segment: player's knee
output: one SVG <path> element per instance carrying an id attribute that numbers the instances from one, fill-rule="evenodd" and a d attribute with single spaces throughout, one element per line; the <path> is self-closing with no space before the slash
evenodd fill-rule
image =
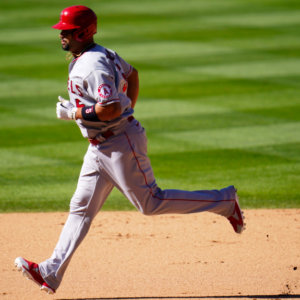
<path id="1" fill-rule="evenodd" d="M 143 208 L 142 213 L 147 216 L 151 216 L 159 214 L 159 210 L 158 208 L 159 206 L 153 203 L 152 202 L 149 206 L 149 204 L 145 207 Z"/>
<path id="2" fill-rule="evenodd" d="M 146 212 L 145 210 L 141 212 L 146 216 L 150 216 L 154 215 L 154 212 L 152 211 L 147 210 Z"/>
<path id="3" fill-rule="evenodd" d="M 79 215 L 86 214 L 87 210 L 89 206 L 88 205 L 89 201 L 89 197 L 86 196 L 79 193 L 75 193 L 72 198 L 70 204 L 70 213 L 73 214 Z"/>

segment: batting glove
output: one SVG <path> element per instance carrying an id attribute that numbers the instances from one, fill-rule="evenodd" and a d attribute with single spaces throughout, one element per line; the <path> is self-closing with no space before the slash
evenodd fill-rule
<path id="1" fill-rule="evenodd" d="M 75 120 L 75 117 L 77 109 L 70 101 L 65 99 L 60 96 L 58 97 L 59 101 L 56 105 L 56 110 L 57 118 L 65 120 Z"/>

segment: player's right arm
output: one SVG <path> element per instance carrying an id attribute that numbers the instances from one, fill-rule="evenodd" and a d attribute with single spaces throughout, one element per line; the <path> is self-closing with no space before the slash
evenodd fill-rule
<path id="1" fill-rule="evenodd" d="M 131 72 L 127 79 L 128 84 L 127 95 L 131 100 L 131 107 L 134 108 L 135 104 L 136 104 L 139 92 L 139 81 L 138 72 L 134 67 Z"/>

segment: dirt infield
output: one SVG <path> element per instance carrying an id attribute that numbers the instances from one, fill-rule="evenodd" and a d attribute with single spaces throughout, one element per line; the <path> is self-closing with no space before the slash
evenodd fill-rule
<path id="1" fill-rule="evenodd" d="M 94 221 L 88 235 L 74 256 L 67 271 L 63 282 L 54 297 L 39 291 L 36 285 L 22 277 L 15 269 L 13 264 L 15 257 L 20 256 L 39 262 L 50 256 L 66 218 L 67 213 L 7 214 L 0 214 L 1 271 L 0 284 L 0 299 L 148 299 L 206 299 L 225 298 L 235 299 L 300 298 L 300 209 L 294 210 L 245 210 L 247 229 L 242 235 L 235 234 L 227 220 L 217 215 L 207 213 L 188 215 L 168 215 L 148 217 L 136 212 L 100 212 Z"/>

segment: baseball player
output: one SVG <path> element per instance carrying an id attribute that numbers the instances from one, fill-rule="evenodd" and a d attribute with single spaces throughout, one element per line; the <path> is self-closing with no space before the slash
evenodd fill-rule
<path id="1" fill-rule="evenodd" d="M 76 5 L 64 9 L 61 13 L 59 22 L 52 27 L 60 30 L 60 39 L 63 50 L 71 52 L 74 58 L 69 67 L 68 89 L 69 101 L 59 96 L 56 108 L 57 118 L 64 120 L 75 121 L 79 127 L 84 138 L 89 141 L 89 146 L 85 155 L 76 190 L 70 202 L 70 209 L 68 218 L 64 226 L 56 246 L 51 257 L 41 263 L 37 264 L 20 257 L 16 258 L 15 265 L 25 276 L 39 285 L 41 289 L 49 293 L 54 293 L 59 286 L 73 254 L 86 235 L 93 219 L 101 208 L 110 193 L 114 187 L 118 188 L 129 201 L 141 212 L 146 215 L 152 215 L 172 213 L 184 214 L 208 211 L 227 217 L 236 233 L 241 233 L 245 226 L 236 191 L 233 185 L 219 190 L 208 190 L 188 191 L 171 189 L 163 190 L 157 186 L 149 159 L 147 155 L 147 140 L 144 129 L 138 120 L 134 118 L 133 114 L 139 91 L 138 71 L 113 51 L 95 43 L 93 37 L 97 29 L 97 17 L 92 10 L 84 6 Z"/>

